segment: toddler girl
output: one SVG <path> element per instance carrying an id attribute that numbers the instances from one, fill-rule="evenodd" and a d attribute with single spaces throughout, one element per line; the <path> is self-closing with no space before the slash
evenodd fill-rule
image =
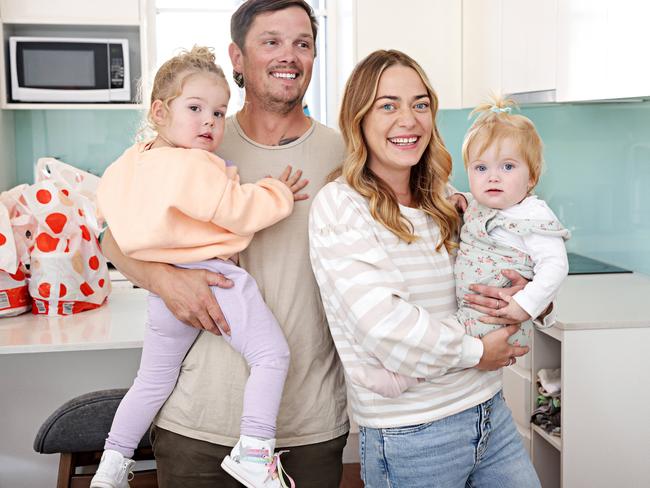
<path id="1" fill-rule="evenodd" d="M 509 281 L 501 272 L 510 268 L 531 281 L 524 288 L 513 296 L 501 295 L 504 306 L 495 313 L 521 321 L 521 328 L 508 340 L 513 345 L 528 346 L 532 331 L 532 318 L 538 317 L 554 299 L 569 269 L 564 240 L 570 236 L 545 202 L 531 194 L 539 179 L 542 167 L 542 141 L 532 122 L 525 116 L 512 113 L 512 100 L 495 99 L 492 103 L 479 106 L 472 113 L 479 114 L 467 133 L 462 148 L 463 160 L 468 173 L 471 194 L 463 194 L 469 199 L 460 236 L 460 244 L 454 268 L 458 309 L 456 317 L 468 334 L 479 338 L 503 326 L 480 322 L 479 317 L 485 314 L 471 308 L 464 301 L 464 295 L 472 293 L 469 288 L 472 283 L 500 287 L 511 286 Z M 352 373 L 353 381 L 383 396 L 394 397 L 421 381 L 383 369 L 363 367 Z"/>
<path id="2" fill-rule="evenodd" d="M 188 268 L 200 268 L 224 274 L 235 283 L 231 289 L 212 288 L 231 328 L 231 336 L 221 336 L 247 360 L 251 372 L 245 387 L 240 439 L 221 465 L 229 474 L 249 488 L 285 486 L 278 454 L 274 455 L 276 418 L 289 362 L 288 346 L 277 322 L 263 300 L 254 280 L 231 260 L 249 244 L 255 232 L 272 225 L 290 214 L 295 200 L 305 199 L 306 195 L 296 195 L 307 183 L 288 167 L 279 179 L 266 178 L 254 184 L 240 184 L 235 169 L 213 154 L 222 140 L 229 92 L 225 78 L 209 48 L 196 47 L 163 63 L 155 77 L 148 118 L 157 135 L 153 140 L 132 146 L 106 170 L 97 193 L 99 207 L 123 253 L 136 259 L 169 263 Z M 175 386 L 182 361 L 200 331 L 176 320 L 157 295 L 148 296 L 148 314 L 141 363 L 136 379 L 117 410 L 98 470 L 90 483 L 93 488 L 128 488 L 128 478 L 134 463 L 130 458 L 157 413 Z"/>

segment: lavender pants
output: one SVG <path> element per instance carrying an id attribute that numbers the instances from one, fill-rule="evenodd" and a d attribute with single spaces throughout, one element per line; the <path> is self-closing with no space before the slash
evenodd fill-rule
<path id="1" fill-rule="evenodd" d="M 187 268 L 199 268 L 221 273 L 234 282 L 234 287 L 227 289 L 211 287 L 231 329 L 231 336 L 221 336 L 244 357 L 250 369 L 250 374 L 245 387 L 240 434 L 268 439 L 274 438 L 276 421 L 285 380 L 289 364 L 289 348 L 279 325 L 263 300 L 256 283 L 250 275 L 230 261 L 215 259 L 181 266 Z M 140 366 L 136 379 L 118 407 L 104 448 L 118 451 L 126 457 L 130 457 L 161 407 L 171 393 L 177 381 L 183 359 L 196 339 L 200 331 L 177 320 L 157 295 L 150 294 L 148 298 L 148 315 Z"/>

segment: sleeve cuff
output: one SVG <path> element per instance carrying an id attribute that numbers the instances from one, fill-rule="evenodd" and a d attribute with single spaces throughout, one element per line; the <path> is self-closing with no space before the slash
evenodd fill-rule
<path id="1" fill-rule="evenodd" d="M 483 344 L 481 340 L 466 334 L 462 341 L 462 348 L 461 359 L 459 362 L 458 367 L 463 368 L 470 368 L 476 366 L 480 360 L 483 354 Z"/>
<path id="2" fill-rule="evenodd" d="M 547 308 L 548 304 L 542 304 L 536 303 L 526 294 L 525 289 L 518 292 L 512 297 L 519 306 L 530 315 L 531 318 L 534 318 L 538 316 Z"/>
<path id="3" fill-rule="evenodd" d="M 552 327 L 556 323 L 557 319 L 556 309 L 555 311 L 554 302 L 551 305 L 551 311 L 546 315 L 542 318 L 538 317 L 533 320 L 533 323 L 537 329 L 544 329 Z"/>

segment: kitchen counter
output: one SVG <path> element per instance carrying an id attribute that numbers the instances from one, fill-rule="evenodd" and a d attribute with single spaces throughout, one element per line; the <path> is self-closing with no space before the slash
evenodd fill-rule
<path id="1" fill-rule="evenodd" d="M 521 405 L 518 417 L 527 423 L 539 392 L 534 381 L 540 369 L 560 369 L 562 438 L 552 437 L 535 428 L 527 430 L 533 463 L 544 487 L 579 487 L 602 488 L 617 486 L 633 488 L 645 487 L 650 476 L 650 465 L 647 461 L 647 440 L 650 436 L 650 425 L 647 421 L 647 407 L 650 402 L 650 356 L 647 351 L 650 340 L 650 276 L 634 273 L 569 276 L 557 297 L 558 324 L 554 327 L 536 331 L 532 343 L 532 359 L 528 377 L 521 375 L 521 380 L 509 374 L 511 387 L 505 394 L 512 406 Z"/>
<path id="2" fill-rule="evenodd" d="M 570 275 L 561 288 L 556 301 L 558 321 L 554 328 L 562 330 L 570 330 L 650 327 L 650 276 L 636 273 L 621 273 L 619 274 Z"/>
<path id="3" fill-rule="evenodd" d="M 125 287 L 113 287 L 106 304 L 97 309 L 65 317 L 36 316 L 29 313 L 14 317 L 0 319 L 0 394 L 0 459 L 0 487 L 25 488 L 56 486 L 59 455 L 42 455 L 33 451 L 32 443 L 40 425 L 56 408 L 73 397 L 97 390 L 129 387 L 135 377 L 140 359 L 146 315 L 146 291 Z"/>
<path id="4" fill-rule="evenodd" d="M 63 317 L 50 317 L 28 313 L 13 317 L 0 318 L 0 354 L 35 353 L 50 352 L 142 348 L 144 325 L 146 317 L 146 302 L 147 292 L 141 289 L 125 288 L 115 288 L 108 298 L 107 303 L 97 309 Z"/>

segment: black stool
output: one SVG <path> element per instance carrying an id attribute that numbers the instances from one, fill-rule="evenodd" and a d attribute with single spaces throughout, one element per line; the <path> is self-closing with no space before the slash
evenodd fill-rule
<path id="1" fill-rule="evenodd" d="M 73 398 L 54 411 L 40 428 L 34 441 L 34 450 L 40 454 L 61 453 L 60 459 L 57 488 L 88 488 L 93 474 L 76 474 L 76 467 L 95 465 L 99 464 L 103 450 L 104 443 L 109 431 L 116 410 L 127 389 L 112 389 L 93 392 Z M 157 488 L 156 469 L 134 472 L 135 477 L 129 483 L 132 488 Z M 133 457 L 134 460 L 154 460 L 148 432 L 142 439 Z"/>

